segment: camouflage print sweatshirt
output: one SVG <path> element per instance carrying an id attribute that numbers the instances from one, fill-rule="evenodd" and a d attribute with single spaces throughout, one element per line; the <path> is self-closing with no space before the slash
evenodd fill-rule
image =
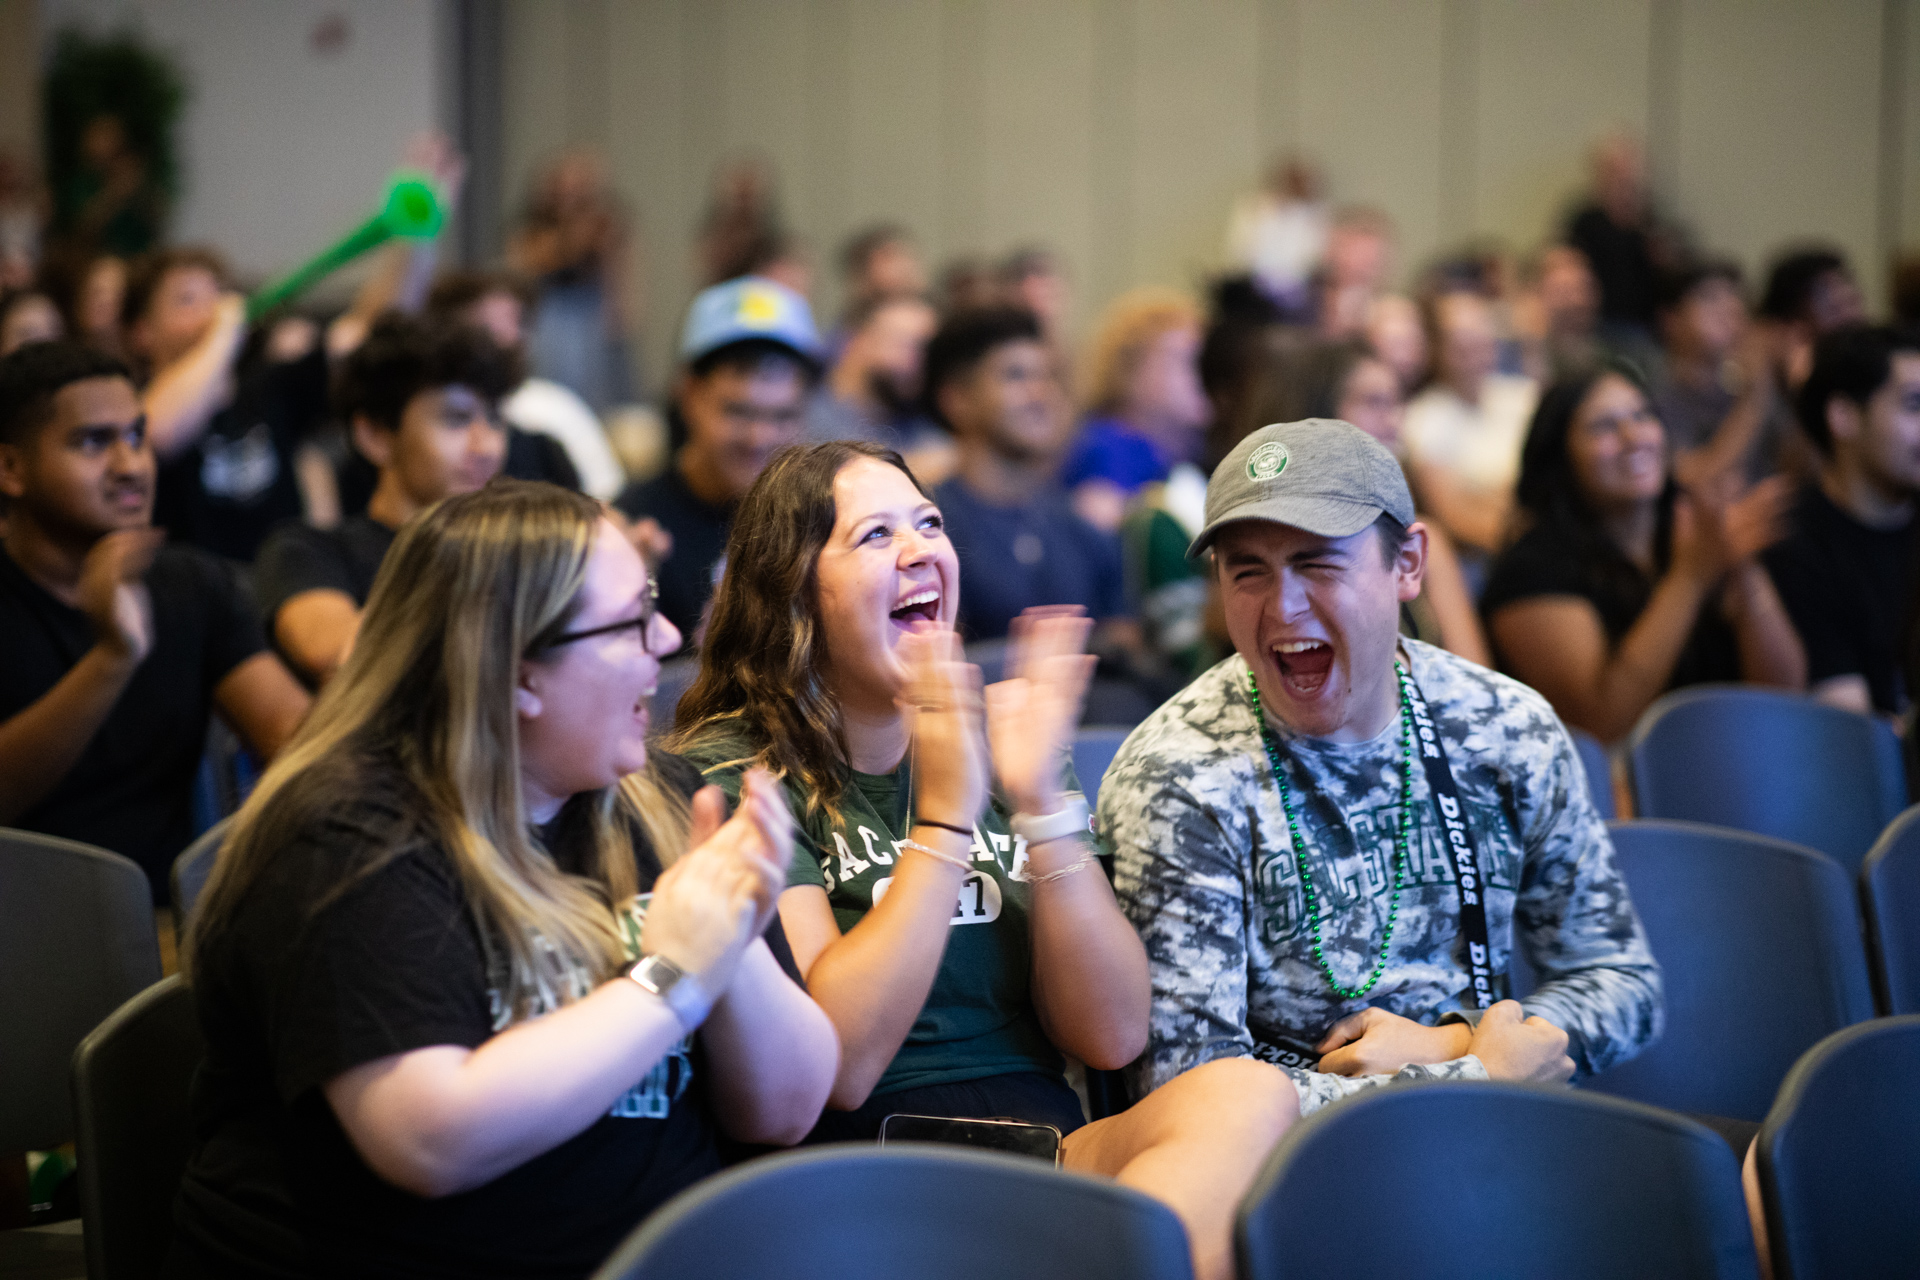
<path id="1" fill-rule="evenodd" d="M 1398 1075 L 1349 1078 L 1319 1072 L 1313 1047 L 1337 1020 L 1371 1005 L 1431 1026 L 1454 1013 L 1476 1022 L 1458 919 L 1459 898 L 1422 767 L 1414 764 L 1414 837 L 1384 974 L 1363 1000 L 1342 999 L 1313 959 L 1299 866 L 1248 692 L 1248 667 L 1237 654 L 1218 664 L 1159 709 L 1127 738 L 1100 787 L 1098 831 L 1115 854 L 1120 905 L 1143 937 L 1151 966 L 1152 1006 L 1149 1048 L 1134 1068 L 1136 1089 L 1154 1088 L 1186 1069 L 1222 1057 L 1257 1056 L 1289 1071 L 1306 1112 L 1345 1094 L 1398 1079 L 1486 1078 L 1477 1057 L 1404 1068 Z M 1411 670 L 1435 719 L 1478 852 L 1494 971 L 1504 976 L 1515 943 L 1540 980 L 1524 1007 L 1567 1031 L 1578 1075 L 1592 1074 L 1629 1058 L 1658 1037 L 1662 1021 L 1661 982 L 1570 739 L 1542 696 L 1512 680 L 1418 641 L 1402 640 Z M 1374 968 L 1389 908 L 1399 817 L 1404 731 L 1397 717 L 1371 742 L 1346 744 L 1291 735 L 1271 719 L 1306 846 L 1303 856 L 1319 901 L 1324 955 L 1344 987 L 1359 986 Z"/>

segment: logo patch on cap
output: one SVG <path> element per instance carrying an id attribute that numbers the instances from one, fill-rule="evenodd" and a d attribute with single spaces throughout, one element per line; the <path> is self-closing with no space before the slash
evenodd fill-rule
<path id="1" fill-rule="evenodd" d="M 784 301 L 769 289 L 749 287 L 742 292 L 737 315 L 738 321 L 744 325 L 759 328 L 771 328 L 780 322 Z"/>
<path id="2" fill-rule="evenodd" d="M 1278 477 L 1286 468 L 1290 460 L 1289 452 L 1282 442 L 1270 440 L 1254 449 L 1247 459 L 1246 472 L 1249 478 L 1256 481 L 1267 481 Z"/>

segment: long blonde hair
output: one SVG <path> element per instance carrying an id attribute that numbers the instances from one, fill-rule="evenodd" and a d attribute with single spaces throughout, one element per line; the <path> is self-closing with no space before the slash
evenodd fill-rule
<path id="1" fill-rule="evenodd" d="M 265 864 L 339 796 L 324 780 L 365 767 L 395 771 L 421 807 L 414 826 L 446 851 L 480 927 L 508 1021 L 530 1016 L 581 994 L 568 976 L 584 972 L 596 982 L 618 970 L 625 956 L 613 908 L 639 890 L 628 820 L 637 822 L 664 864 L 682 848 L 688 828 L 687 804 L 648 769 L 612 787 L 572 799 L 590 812 L 592 840 L 578 875 L 562 870 L 532 836 L 521 787 L 518 723 L 513 697 L 521 660 L 566 627 L 576 610 L 602 508 L 592 500 L 549 484 L 502 481 L 431 507 L 401 530 L 376 577 L 351 656 L 322 692 L 299 732 L 274 761 L 234 820 L 194 918 L 186 960 L 229 923 Z M 391 848 L 365 866 L 344 869 L 337 893 L 402 850 Z"/>

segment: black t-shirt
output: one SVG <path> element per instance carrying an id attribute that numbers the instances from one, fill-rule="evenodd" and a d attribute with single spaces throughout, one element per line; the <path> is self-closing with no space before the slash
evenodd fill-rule
<path id="1" fill-rule="evenodd" d="M 1587 205 L 1568 219 L 1567 241 L 1586 256 L 1600 289 L 1603 319 L 1650 327 L 1654 319 L 1657 272 L 1646 231 L 1638 227 L 1620 227 L 1597 205 Z"/>
<path id="2" fill-rule="evenodd" d="M 689 646 L 724 566 L 724 552 L 734 508 L 711 505 L 693 493 L 675 464 L 653 480 L 629 485 L 617 498 L 614 505 L 630 519 L 653 518 L 674 538 L 672 553 L 658 569 L 660 611 L 677 627 Z"/>
<path id="3" fill-rule="evenodd" d="M 1914 520 L 1894 529 L 1876 529 L 1862 524 L 1841 510 L 1814 484 L 1802 489 L 1791 535 L 1765 553 L 1764 560 L 1789 615 L 1805 646 L 1810 684 L 1845 675 L 1865 676 L 1875 709 L 1894 715 L 1903 712 L 1911 699 L 1901 671 L 1902 630 L 1909 616 L 1914 567 Z"/>
<path id="4" fill-rule="evenodd" d="M 592 1271 L 652 1208 L 722 1165 L 701 1048 L 684 1039 L 586 1130 L 478 1188 L 427 1201 L 378 1178 L 356 1154 L 321 1089 L 326 1081 L 369 1061 L 434 1045 L 479 1046 L 496 1034 L 498 975 L 450 861 L 418 817 L 426 808 L 389 769 L 343 761 L 326 763 L 297 804 L 299 834 L 266 864 L 225 927 L 205 940 L 194 970 L 195 1000 L 208 1047 L 192 1100 L 196 1143 L 175 1213 L 193 1273 L 224 1276 L 582 1276 Z M 584 830 L 580 805 L 571 804 L 539 835 L 561 867 L 576 867 Z M 689 794 L 701 781 L 686 762 L 662 756 L 657 767 L 670 784 Z M 642 892 L 649 891 L 661 867 L 637 829 L 634 835 Z M 776 921 L 767 938 L 791 977 L 799 981 Z"/>
<path id="5" fill-rule="evenodd" d="M 264 647 L 254 603 L 230 565 L 196 549 L 171 544 L 160 551 L 145 577 L 152 605 L 153 646 L 66 777 L 11 825 L 94 844 L 135 860 L 148 872 L 157 901 L 165 901 L 171 861 L 191 839 L 191 800 L 215 689 L 232 670 Z M 45 695 L 96 643 L 87 615 L 52 596 L 0 549 L 0 722 L 9 719 Z"/>
<path id="6" fill-rule="evenodd" d="M 1656 582 L 1620 553 L 1593 552 L 1553 527 L 1537 524 L 1497 558 L 1481 600 L 1482 614 L 1489 619 L 1503 606 L 1539 596 L 1577 596 L 1592 604 L 1600 616 L 1609 647 L 1617 645 L 1639 617 L 1651 597 Z M 1737 638 L 1711 598 L 1702 611 L 1670 674 L 1667 690 L 1699 683 L 1737 681 L 1742 678 Z"/>
<path id="7" fill-rule="evenodd" d="M 159 473 L 154 523 L 167 529 L 171 538 L 249 563 L 269 531 L 281 521 L 302 515 L 303 505 L 294 465 L 297 452 L 321 421 L 327 410 L 327 362 L 323 345 L 311 353 L 296 361 L 264 364 L 242 373 L 231 402 L 213 416 L 203 436 L 182 454 L 162 464 Z"/>
<path id="8" fill-rule="evenodd" d="M 549 482 L 574 491 L 581 489 L 578 474 L 563 446 L 554 438 L 537 432 L 528 432 L 509 424 L 507 453 L 500 474 L 516 479 Z M 349 516 L 365 514 L 378 482 L 378 469 L 355 449 L 350 449 L 346 458 L 335 470 L 341 512 Z"/>
<path id="9" fill-rule="evenodd" d="M 356 606 L 364 607 L 376 574 L 396 536 L 395 531 L 368 516 L 347 516 L 335 530 L 319 530 L 301 520 L 289 521 L 276 528 L 262 546 L 253 569 L 254 586 L 268 640 L 279 650 L 274 628 L 278 611 L 293 597 L 313 590 L 335 590 L 350 596 Z"/>
<path id="10" fill-rule="evenodd" d="M 956 477 L 939 486 L 932 495 L 942 513 L 962 570 L 958 625 L 967 641 L 1004 638 L 1013 619 L 1029 606 L 1067 604 L 1084 606 L 1094 619 L 1113 617 L 1127 612 L 1119 537 L 1103 533 L 1073 512 L 1064 493 L 1052 489 L 1021 507 L 1000 508 L 975 497 Z"/>

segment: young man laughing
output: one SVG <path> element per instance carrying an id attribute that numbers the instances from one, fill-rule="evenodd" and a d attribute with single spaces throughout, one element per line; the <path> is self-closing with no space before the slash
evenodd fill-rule
<path id="1" fill-rule="evenodd" d="M 1312 420 L 1266 427 L 1244 440 L 1215 470 L 1193 556 L 1209 553 L 1236 653 L 1191 684 L 1132 733 L 1101 785 L 1098 830 L 1117 855 L 1117 896 L 1147 945 L 1154 987 L 1149 1049 L 1134 1068 L 1141 1091 L 1211 1059 L 1253 1055 L 1288 1071 L 1306 1112 L 1348 1093 L 1402 1078 L 1483 1078 L 1557 1081 L 1602 1070 L 1637 1054 L 1661 1029 L 1661 983 L 1570 739 L 1543 698 L 1515 681 L 1397 633 L 1401 606 L 1419 593 L 1427 542 L 1400 469 L 1388 450 L 1348 423 Z M 1505 999 L 1509 955 L 1517 947 L 1541 979 L 1524 1005 Z"/>

